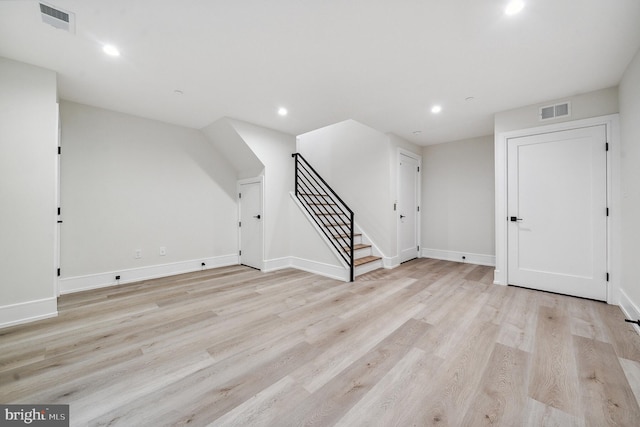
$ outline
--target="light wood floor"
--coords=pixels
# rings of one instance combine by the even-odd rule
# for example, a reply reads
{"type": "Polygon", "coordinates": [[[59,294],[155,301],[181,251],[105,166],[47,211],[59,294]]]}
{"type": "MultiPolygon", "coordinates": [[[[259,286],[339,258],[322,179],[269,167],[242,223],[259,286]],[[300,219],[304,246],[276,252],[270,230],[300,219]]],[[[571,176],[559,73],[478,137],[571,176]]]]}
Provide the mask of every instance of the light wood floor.
{"type": "Polygon", "coordinates": [[[267,274],[237,266],[65,296],[59,300],[60,317],[0,331],[0,403],[70,403],[71,425],[163,426],[190,425],[252,426],[259,425],[419,426],[438,425],[463,426],[490,425],[513,426],[640,426],[640,337],[624,322],[620,308],[592,301],[491,284],[493,271],[488,267],[424,259],[409,262],[396,269],[369,273],[353,283],[341,283],[292,269],[267,274]]]}

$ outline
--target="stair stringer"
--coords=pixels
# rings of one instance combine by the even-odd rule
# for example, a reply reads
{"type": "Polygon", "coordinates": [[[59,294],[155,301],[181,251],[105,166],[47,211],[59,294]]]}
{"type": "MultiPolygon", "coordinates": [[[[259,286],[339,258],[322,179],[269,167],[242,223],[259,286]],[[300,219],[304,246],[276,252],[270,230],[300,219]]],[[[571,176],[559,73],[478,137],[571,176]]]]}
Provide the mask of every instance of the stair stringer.
{"type": "Polygon", "coordinates": [[[292,260],[292,266],[298,268],[318,274],[347,282],[350,282],[350,266],[347,264],[327,237],[304,207],[302,203],[294,193],[295,192],[289,192],[290,196],[300,211],[315,230],[318,235],[333,254],[336,260],[340,263],[340,267],[336,266],[330,266],[331,273],[326,272],[324,267],[320,266],[316,269],[302,268],[297,266],[295,260],[292,260]]]}
{"type": "MultiPolygon", "coordinates": [[[[373,241],[355,221],[354,226],[354,233],[361,235],[356,243],[362,243],[370,245],[371,255],[382,258],[380,260],[355,267],[355,276],[357,276],[381,268],[392,268],[396,266],[391,266],[391,258],[385,256],[383,253],[373,241]]],[[[349,281],[350,269],[349,265],[344,260],[330,240],[311,216],[311,215],[304,207],[302,202],[297,198],[293,192],[290,192],[290,196],[315,230],[333,254],[335,258],[343,266],[345,276],[343,280],[349,281]]]]}

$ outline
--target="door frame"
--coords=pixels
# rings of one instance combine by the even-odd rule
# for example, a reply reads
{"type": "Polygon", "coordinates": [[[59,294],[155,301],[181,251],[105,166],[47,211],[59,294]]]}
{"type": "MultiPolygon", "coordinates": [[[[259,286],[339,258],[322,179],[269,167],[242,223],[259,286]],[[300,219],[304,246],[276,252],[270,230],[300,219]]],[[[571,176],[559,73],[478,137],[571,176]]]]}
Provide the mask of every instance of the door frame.
{"type": "Polygon", "coordinates": [[[400,167],[401,155],[404,155],[417,161],[419,170],[418,173],[416,193],[416,201],[419,208],[416,214],[416,241],[419,248],[417,258],[421,258],[422,247],[421,240],[421,230],[422,198],[421,186],[422,174],[422,156],[402,148],[398,147],[396,159],[396,199],[394,205],[394,213],[396,220],[396,249],[397,265],[401,264],[401,250],[400,221],[399,215],[397,210],[401,189],[401,174],[400,167]]]}
{"type": "MultiPolygon", "coordinates": [[[[264,204],[264,176],[261,175],[256,177],[238,180],[237,183],[237,192],[238,196],[241,194],[241,186],[248,184],[259,184],[260,188],[260,206],[262,219],[261,236],[261,245],[260,249],[261,253],[260,271],[264,271],[265,238],[265,224],[266,222],[264,204]]],[[[238,225],[238,264],[241,264],[242,260],[241,252],[242,250],[242,227],[238,225]]],[[[242,216],[242,205],[241,198],[238,197],[238,224],[240,224],[242,216]]]]}
{"type": "Polygon", "coordinates": [[[61,157],[62,123],[60,115],[60,104],[56,103],[56,128],[57,135],[55,159],[55,188],[54,186],[56,209],[57,211],[55,217],[56,221],[54,235],[54,294],[56,298],[60,296],[60,281],[61,277],[58,275],[58,271],[61,271],[61,246],[62,232],[61,199],[61,157]]]}
{"type": "Polygon", "coordinates": [[[607,186],[607,205],[610,209],[610,214],[607,218],[607,270],[610,275],[607,290],[607,304],[619,304],[620,298],[621,257],[620,250],[621,233],[620,226],[621,187],[620,168],[621,158],[620,154],[619,119],[619,114],[603,116],[499,133],[495,138],[495,214],[496,246],[496,268],[494,272],[494,284],[503,285],[508,285],[508,225],[507,186],[508,182],[507,157],[507,147],[509,139],[601,125],[605,126],[609,149],[606,162],[607,186]]]}

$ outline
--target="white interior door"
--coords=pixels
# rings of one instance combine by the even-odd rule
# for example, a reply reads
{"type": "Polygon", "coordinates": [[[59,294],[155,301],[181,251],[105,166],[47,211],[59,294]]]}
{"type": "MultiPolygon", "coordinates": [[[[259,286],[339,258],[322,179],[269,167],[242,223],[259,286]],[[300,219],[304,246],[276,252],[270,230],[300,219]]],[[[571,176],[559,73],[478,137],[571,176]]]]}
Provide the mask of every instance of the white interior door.
{"type": "Polygon", "coordinates": [[[240,262],[241,264],[261,270],[263,266],[263,245],[262,241],[263,237],[262,186],[262,181],[240,183],[239,188],[240,200],[240,262]]]}
{"type": "Polygon", "coordinates": [[[606,129],[603,125],[509,139],[507,145],[508,165],[508,284],[606,301],[607,289],[606,277],[607,259],[606,129]]]}
{"type": "Polygon", "coordinates": [[[399,157],[399,197],[397,210],[399,221],[398,234],[399,232],[399,246],[400,262],[404,262],[418,257],[419,247],[418,232],[419,206],[418,202],[419,174],[419,160],[401,153],[399,157]]]}

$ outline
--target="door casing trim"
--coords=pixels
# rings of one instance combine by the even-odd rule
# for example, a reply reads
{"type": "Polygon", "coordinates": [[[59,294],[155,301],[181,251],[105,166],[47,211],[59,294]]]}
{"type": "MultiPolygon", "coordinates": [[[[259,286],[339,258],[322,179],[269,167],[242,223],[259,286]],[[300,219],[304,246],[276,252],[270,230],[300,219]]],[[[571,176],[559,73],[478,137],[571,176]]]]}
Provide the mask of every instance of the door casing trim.
{"type": "MultiPolygon", "coordinates": [[[[422,156],[399,147],[398,146],[396,160],[397,169],[396,180],[396,194],[399,199],[401,188],[400,178],[401,174],[399,165],[401,160],[401,155],[404,155],[413,159],[416,160],[419,168],[416,192],[417,203],[420,209],[417,213],[416,224],[416,237],[417,245],[421,248],[417,252],[417,257],[420,258],[422,246],[421,241],[421,215],[423,210],[422,205],[422,192],[421,187],[423,167],[422,166],[422,156]]],[[[397,210],[394,213],[396,220],[396,252],[398,261],[400,264],[401,249],[400,226],[400,219],[397,210]]],[[[399,200],[395,199],[395,206],[397,207],[399,200]]]]}
{"type": "MultiPolygon", "coordinates": [[[[265,271],[265,231],[267,220],[265,216],[264,201],[265,197],[264,192],[264,176],[261,175],[256,177],[243,179],[237,181],[237,193],[240,194],[242,185],[253,184],[260,184],[260,189],[261,199],[260,201],[262,221],[261,234],[261,252],[260,271],[265,271]]],[[[242,231],[240,226],[238,226],[238,254],[240,254],[242,250],[242,246],[241,233],[242,231]]],[[[240,198],[238,198],[238,223],[240,223],[242,216],[241,208],[242,204],[240,198]]],[[[242,256],[238,255],[238,263],[242,265],[242,256]]]]}

